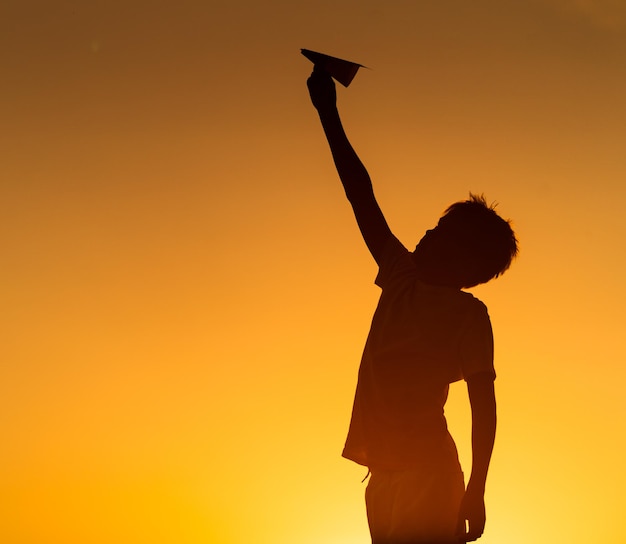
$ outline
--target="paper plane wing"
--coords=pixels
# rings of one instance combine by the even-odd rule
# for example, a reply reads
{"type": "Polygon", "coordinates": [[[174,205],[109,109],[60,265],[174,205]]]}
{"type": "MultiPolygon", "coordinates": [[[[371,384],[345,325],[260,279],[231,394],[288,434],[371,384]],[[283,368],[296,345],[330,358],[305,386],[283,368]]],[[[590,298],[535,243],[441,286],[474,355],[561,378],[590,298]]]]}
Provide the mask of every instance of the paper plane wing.
{"type": "Polygon", "coordinates": [[[354,78],[359,68],[363,65],[309,50],[305,49],[301,49],[302,54],[314,64],[321,67],[331,75],[335,79],[347,88],[354,78]]]}

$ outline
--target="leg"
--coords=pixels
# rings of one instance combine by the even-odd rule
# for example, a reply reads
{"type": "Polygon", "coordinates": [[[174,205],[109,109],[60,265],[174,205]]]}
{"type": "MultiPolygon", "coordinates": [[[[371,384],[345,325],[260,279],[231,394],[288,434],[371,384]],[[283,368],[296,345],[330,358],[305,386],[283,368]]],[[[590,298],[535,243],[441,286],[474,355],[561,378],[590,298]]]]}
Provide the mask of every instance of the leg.
{"type": "Polygon", "coordinates": [[[393,482],[394,472],[384,471],[378,471],[372,473],[365,492],[366,508],[369,528],[372,539],[372,544],[384,544],[388,542],[390,537],[393,514],[393,510],[395,487],[393,482]]]}
{"type": "Polygon", "coordinates": [[[458,466],[430,467],[418,470],[398,471],[373,471],[366,492],[366,502],[368,519],[373,544],[429,544],[454,542],[459,508],[464,492],[463,474],[458,466]]]}

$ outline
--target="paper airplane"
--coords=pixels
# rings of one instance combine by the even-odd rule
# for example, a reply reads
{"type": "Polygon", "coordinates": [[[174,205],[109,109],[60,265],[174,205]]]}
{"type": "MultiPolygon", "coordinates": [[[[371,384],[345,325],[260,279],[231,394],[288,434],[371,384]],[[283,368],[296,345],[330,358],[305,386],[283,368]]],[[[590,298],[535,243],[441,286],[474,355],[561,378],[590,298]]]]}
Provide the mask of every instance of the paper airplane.
{"type": "Polygon", "coordinates": [[[319,66],[329,73],[331,76],[347,88],[352,81],[360,67],[363,67],[363,65],[309,50],[305,49],[301,49],[302,54],[315,65],[319,66]]]}

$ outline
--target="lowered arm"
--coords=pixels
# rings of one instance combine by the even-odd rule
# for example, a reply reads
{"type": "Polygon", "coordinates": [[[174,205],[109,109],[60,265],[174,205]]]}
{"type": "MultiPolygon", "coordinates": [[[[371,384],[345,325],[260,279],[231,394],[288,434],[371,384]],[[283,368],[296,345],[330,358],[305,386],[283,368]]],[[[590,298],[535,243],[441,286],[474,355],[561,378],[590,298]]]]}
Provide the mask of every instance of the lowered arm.
{"type": "Polygon", "coordinates": [[[485,372],[477,374],[468,378],[467,384],[472,414],[472,468],[470,477],[460,510],[459,523],[462,529],[462,535],[463,541],[472,541],[478,539],[483,533],[486,520],[484,498],[486,479],[495,440],[496,426],[496,403],[493,374],[485,372]],[[470,527],[465,531],[465,521],[470,527]]]}

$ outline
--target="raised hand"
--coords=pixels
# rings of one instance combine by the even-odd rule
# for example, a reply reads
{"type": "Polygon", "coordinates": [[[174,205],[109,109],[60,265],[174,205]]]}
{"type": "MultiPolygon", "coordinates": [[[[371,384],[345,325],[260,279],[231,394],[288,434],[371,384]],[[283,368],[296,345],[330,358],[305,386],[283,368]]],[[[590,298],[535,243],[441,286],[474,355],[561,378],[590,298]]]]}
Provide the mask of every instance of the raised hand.
{"type": "Polygon", "coordinates": [[[311,100],[314,106],[320,113],[325,111],[334,110],[336,107],[336,91],[335,84],[331,76],[322,68],[316,65],[311,75],[307,80],[307,84],[311,100]]]}

